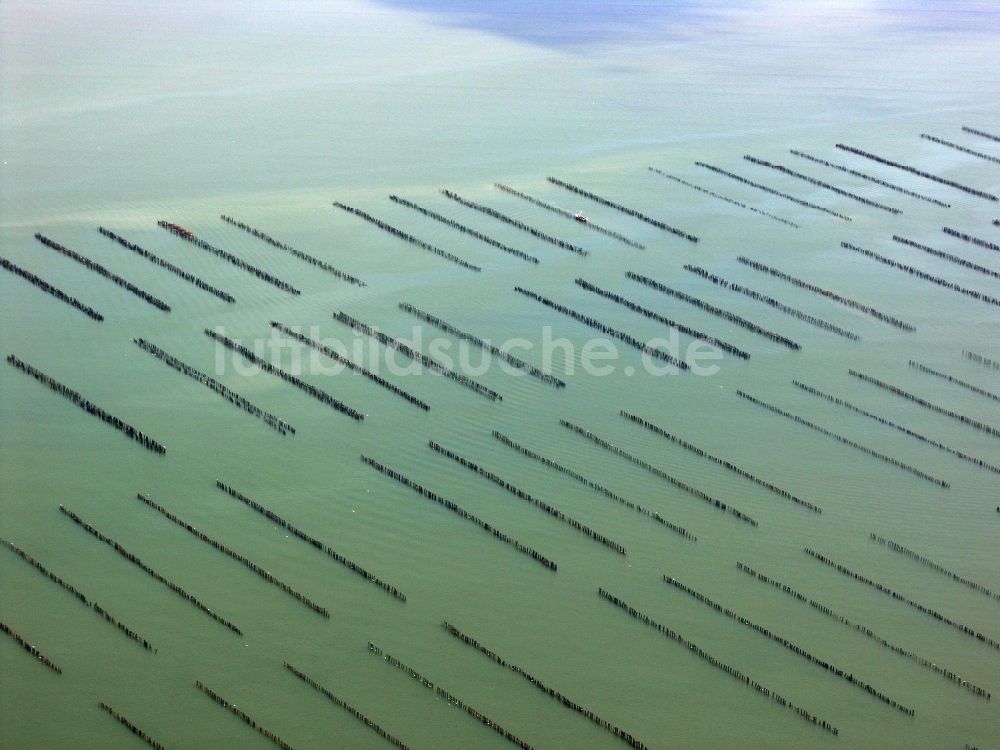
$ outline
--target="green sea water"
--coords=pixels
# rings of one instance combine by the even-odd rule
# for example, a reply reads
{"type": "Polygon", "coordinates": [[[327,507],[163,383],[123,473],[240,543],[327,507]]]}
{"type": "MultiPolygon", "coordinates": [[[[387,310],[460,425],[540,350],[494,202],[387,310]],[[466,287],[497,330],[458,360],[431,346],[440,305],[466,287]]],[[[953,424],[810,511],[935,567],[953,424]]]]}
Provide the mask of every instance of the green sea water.
{"type": "MultiPolygon", "coordinates": [[[[910,367],[909,359],[1000,394],[1000,373],[963,357],[963,349],[1000,360],[1000,309],[842,249],[844,240],[987,295],[1000,296],[996,278],[891,241],[894,233],[1000,272],[999,254],[942,233],[945,225],[1000,244],[999,204],[835,149],[843,142],[992,194],[1000,191],[998,164],[919,138],[924,132],[1000,158],[1000,143],[962,131],[965,125],[1000,135],[997,18],[989,3],[659,5],[619,3],[541,10],[519,3],[494,13],[475,5],[349,2],[251,10],[227,1],[180,9],[135,2],[0,6],[3,95],[0,237],[4,256],[104,313],[98,324],[7,272],[2,277],[2,353],[16,355],[167,446],[164,457],[144,449],[4,362],[0,372],[0,533],[156,646],[149,654],[7,550],[0,549],[1,619],[64,670],[53,674],[6,637],[0,643],[0,745],[6,748],[140,748],[141,742],[97,707],[104,700],[167,747],[271,747],[271,743],[195,688],[198,679],[295,747],[381,748],[389,743],[282,668],[288,661],[412,748],[501,748],[507,740],[367,650],[370,641],[536,748],[608,748],[628,745],[445,632],[443,620],[652,748],[948,748],[1000,746],[998,701],[988,701],[736,569],[740,561],[993,693],[1000,689],[1000,652],[804,554],[806,546],[994,640],[1000,639],[1000,602],[868,539],[876,532],[993,591],[1000,591],[998,475],[793,387],[795,379],[997,466],[998,438],[850,377],[853,368],[1000,430],[1000,403],[910,367]],[[366,414],[358,423],[267,373],[245,374],[202,331],[218,327],[250,347],[269,338],[271,320],[350,346],[357,336],[331,316],[341,310],[400,339],[420,321],[397,308],[404,301],[495,343],[522,336],[536,346],[523,357],[539,366],[543,325],[575,346],[575,359],[551,364],[563,390],[493,368],[475,379],[504,397],[495,403],[432,373],[385,377],[431,405],[426,413],[351,372],[329,377],[307,367],[302,378],[366,414]],[[717,375],[652,376],[627,344],[607,377],[582,372],[578,351],[596,332],[513,291],[519,285],[647,341],[667,327],[574,285],[579,277],[751,353],[749,361],[724,356],[717,375]],[[600,587],[839,730],[833,737],[601,599],[600,587]],[[910,717],[662,581],[668,575],[915,710],[910,717]],[[145,338],[296,427],[285,437],[134,346],[145,338]],[[400,472],[558,563],[555,573],[361,462],[362,453],[400,472]],[[407,594],[404,604],[214,487],[219,478],[407,594]],[[134,499],[141,492],[330,610],[325,619],[134,499]],[[244,630],[233,635],[71,522],[61,503],[244,630]],[[627,548],[623,557],[428,447],[433,440],[627,548]],[[494,430],[688,529],[696,542],[500,444],[494,430]],[[796,352],[626,278],[626,270],[653,278],[799,342],[796,352]],[[759,522],[754,528],[560,426],[574,422],[759,522]],[[618,416],[624,409],[824,510],[817,515],[618,416]],[[915,325],[909,333],[738,263],[741,254],[915,325]],[[167,315],[35,241],[35,231],[77,250],[172,305],[167,315]],[[171,220],[302,290],[289,295],[156,227],[171,220]],[[230,306],[101,237],[102,225],[234,295],[230,306]],[[690,263],[859,335],[852,342],[692,274],[690,263]],[[950,484],[947,489],[745,401],[737,388],[950,484]],[[219,220],[226,213],[366,281],[354,287],[219,220]],[[582,258],[446,199],[444,187],[590,251],[582,258]],[[398,194],[539,258],[534,266],[389,201],[398,194]],[[477,274],[401,241],[330,204],[348,203],[482,268],[477,274]],[[551,174],[699,236],[696,245],[545,181],[551,174]],[[640,251],[493,188],[499,180],[645,244],[640,251]],[[741,159],[750,153],[900,210],[895,215],[741,159]],[[951,204],[947,209],[799,159],[792,147],[951,204]],[[703,161],[851,217],[849,222],[730,180],[694,163],[703,161]],[[649,165],[799,225],[791,227],[658,176],[649,165]]],[[[308,353],[285,346],[275,363],[291,368],[308,353]]]]}

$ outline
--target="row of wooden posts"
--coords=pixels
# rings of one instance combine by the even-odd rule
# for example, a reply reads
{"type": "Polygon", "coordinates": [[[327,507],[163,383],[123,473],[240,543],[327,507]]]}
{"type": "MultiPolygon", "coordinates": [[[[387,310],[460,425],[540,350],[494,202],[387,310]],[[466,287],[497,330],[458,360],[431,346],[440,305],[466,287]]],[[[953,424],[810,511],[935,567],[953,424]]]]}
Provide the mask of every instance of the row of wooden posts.
{"type": "Polygon", "coordinates": [[[220,215],[221,220],[245,231],[272,246],[289,253],[295,257],[323,270],[342,280],[360,287],[366,287],[366,283],[358,278],[339,269],[326,262],[312,256],[276,239],[260,230],[226,215],[220,215]]]}
{"type": "Polygon", "coordinates": [[[903,462],[895,458],[879,452],[871,448],[814,423],[800,416],[793,414],[753,396],[740,389],[736,389],[737,395],[753,404],[779,416],[781,416],[856,449],[864,453],[910,473],[944,489],[950,489],[950,484],[944,480],[932,476],[917,468],[903,462]]]}
{"type": "Polygon", "coordinates": [[[192,273],[148,250],[101,226],[97,228],[99,233],[121,246],[141,257],[185,280],[200,289],[228,303],[235,303],[235,299],[232,295],[214,286],[192,273]]]}
{"type": "Polygon", "coordinates": [[[978,696],[989,700],[991,696],[989,692],[969,682],[953,671],[941,666],[934,661],[895,644],[882,637],[865,625],[856,623],[825,605],[799,592],[788,585],[762,574],[741,562],[737,562],[737,568],[760,581],[773,587],[820,612],[830,618],[862,634],[882,646],[929,669],[978,696]]]}
{"type": "Polygon", "coordinates": [[[560,424],[576,434],[589,440],[596,445],[614,454],[627,460],[663,480],[702,501],[714,508],[728,514],[753,527],[757,527],[759,522],[735,508],[682,481],[677,479],[659,468],[600,437],[582,427],[561,418],[560,424]]]}
{"type": "Polygon", "coordinates": [[[741,255],[737,257],[737,261],[744,265],[792,284],[797,287],[820,295],[854,310],[860,311],[901,330],[909,332],[916,332],[916,327],[887,313],[882,312],[870,305],[845,297],[840,294],[795,277],[776,268],[759,262],[741,255]]]}
{"type": "Polygon", "coordinates": [[[500,541],[513,547],[519,552],[528,556],[549,570],[555,571],[559,568],[556,563],[535,550],[527,546],[456,504],[391,468],[367,456],[361,455],[362,461],[380,473],[415,491],[421,496],[442,506],[462,518],[471,522],[500,541]]]}
{"type": "Polygon", "coordinates": [[[896,184],[868,174],[809,154],[795,149],[790,149],[791,154],[807,160],[859,178],[869,182],[889,189],[901,194],[945,208],[951,208],[950,204],[933,197],[929,196],[904,188],[896,184]]]}
{"type": "Polygon", "coordinates": [[[588,256],[589,252],[576,244],[560,239],[487,206],[469,200],[450,190],[441,190],[444,196],[466,207],[482,213],[527,233],[536,238],[561,249],[567,250],[581,256],[588,256]]]}
{"type": "Polygon", "coordinates": [[[434,691],[435,695],[443,699],[448,703],[464,711],[481,723],[523,750],[533,750],[532,746],[512,733],[484,714],[466,703],[439,685],[437,685],[415,670],[389,654],[373,643],[369,641],[368,646],[369,651],[383,659],[386,663],[405,673],[427,689],[434,691]]]}
{"type": "Polygon", "coordinates": [[[782,165],[749,155],[744,155],[744,159],[756,165],[772,169],[782,174],[796,178],[843,196],[848,197],[862,204],[894,214],[902,213],[901,209],[884,204],[838,187],[831,184],[796,171],[782,165]]]}
{"type": "Polygon", "coordinates": [[[116,551],[123,557],[198,609],[212,619],[237,635],[242,636],[242,630],[230,621],[222,617],[216,612],[180,586],[151,567],[116,541],[98,530],[75,513],[62,505],[58,507],[61,513],[69,518],[78,526],[116,551]]]}
{"type": "Polygon", "coordinates": [[[698,538],[682,527],[662,517],[658,512],[644,507],[571,469],[560,464],[517,443],[501,433],[494,430],[492,434],[495,439],[519,453],[571,478],[610,499],[655,521],[683,537],[696,542],[698,538]]]}
{"type": "Polygon", "coordinates": [[[635,619],[651,627],[668,638],[680,644],[691,653],[716,668],[722,671],[780,705],[791,710],[802,718],[834,735],[839,735],[839,729],[805,709],[791,702],[779,694],[768,688],[741,671],[723,662],[680,634],[634,608],[621,599],[600,587],[597,594],[635,619]]]}
{"type": "Polygon", "coordinates": [[[543,511],[549,515],[581,532],[595,541],[622,555],[628,554],[625,547],[545,502],[525,491],[491,471],[433,441],[429,441],[429,447],[434,451],[454,461],[464,467],[499,486],[516,497],[527,502],[543,511]]]}
{"type": "Polygon", "coordinates": [[[618,330],[600,321],[561,304],[530,290],[517,286],[514,290],[522,295],[603,333],[627,344],[649,356],[667,363],[680,370],[686,370],[690,369],[688,364],[663,349],[652,347],[633,335],[618,330]]]}
{"type": "Polygon", "coordinates": [[[103,409],[84,397],[76,391],[61,383],[50,376],[11,354],[7,356],[7,361],[16,368],[34,378],[50,389],[62,396],[91,415],[96,416],[145,448],[159,454],[166,454],[166,448],[160,443],[126,422],[103,409]]]}
{"type": "Polygon", "coordinates": [[[533,264],[538,264],[539,260],[534,256],[509,246],[484,233],[474,229],[443,215],[396,195],[389,195],[390,200],[398,204],[414,210],[423,215],[507,253],[533,264]]]}
{"type": "Polygon", "coordinates": [[[822,329],[853,341],[857,341],[861,338],[856,334],[841,327],[787,305],[772,297],[768,296],[737,283],[729,281],[699,266],[692,264],[684,264],[684,269],[701,277],[724,289],[742,294],[797,319],[822,329]]]}
{"type": "Polygon", "coordinates": [[[681,300],[715,316],[727,321],[776,343],[780,344],[794,351],[798,351],[802,348],[798,343],[783,335],[766,329],[755,323],[704,301],[696,297],[663,284],[649,277],[638,274],[628,270],[625,275],[630,279],[669,296],[681,300]]]}
{"type": "Polygon", "coordinates": [[[1000,650],[1000,643],[969,626],[960,623],[933,609],[911,599],[899,593],[884,585],[848,568],[844,565],[829,558],[810,548],[805,548],[806,554],[824,564],[851,578],[864,584],[890,597],[895,600],[906,604],[924,614],[955,629],[995,650],[1000,650]]]}
{"type": "Polygon", "coordinates": [[[649,171],[664,177],[680,184],[728,203],[772,219],[778,222],[796,228],[801,226],[794,222],[740,201],[720,194],[671,174],[663,170],[649,166],[649,171]]]}
{"type": "Polygon", "coordinates": [[[169,313],[172,309],[167,303],[110,270],[101,264],[39,233],[35,233],[34,237],[42,244],[75,261],[88,269],[109,280],[157,309],[169,313]]]}
{"type": "Polygon", "coordinates": [[[29,271],[15,264],[6,258],[0,257],[0,264],[4,269],[24,279],[41,290],[76,309],[97,322],[101,322],[105,319],[102,313],[77,298],[70,295],[29,271]]]}
{"type": "MultiPolygon", "coordinates": [[[[558,207],[501,183],[493,183],[497,189],[526,201],[541,208],[557,214],[565,218],[579,222],[578,214],[558,207]]],[[[581,224],[587,228],[610,237],[636,249],[645,249],[644,245],[620,233],[600,225],[589,219],[581,224]]]]}
{"type": "Polygon", "coordinates": [[[236,267],[277,288],[294,295],[302,294],[297,288],[237,256],[230,252],[217,247],[198,237],[192,232],[177,224],[163,220],[157,220],[158,226],[170,232],[176,236],[215,256],[225,260],[236,267]]]}
{"type": "Polygon", "coordinates": [[[841,243],[841,247],[853,251],[887,266],[907,273],[918,278],[989,304],[1000,307],[1000,299],[976,290],[964,287],[940,277],[928,273],[910,265],[901,263],[873,251],[845,241],[841,243]]]}
{"type": "Polygon", "coordinates": [[[720,604],[674,578],[663,574],[663,582],[685,593],[703,604],[753,630],[803,658],[866,692],[892,708],[911,717],[915,714],[914,710],[900,703],[848,671],[813,654],[784,637],[720,604]]]}
{"type": "Polygon", "coordinates": [[[938,183],[943,184],[969,194],[995,202],[999,200],[996,195],[964,185],[955,181],[938,176],[905,164],[900,163],[864,150],[844,144],[838,143],[836,147],[842,150],[884,165],[896,168],[938,183]]]}
{"type": "Polygon", "coordinates": [[[767,193],[772,194],[808,208],[816,210],[848,222],[852,221],[851,217],[828,208],[802,199],[749,179],[738,174],[704,162],[697,161],[696,165],[734,180],[739,183],[755,188],[767,193]]]}
{"type": "Polygon", "coordinates": [[[695,235],[672,226],[660,220],[651,217],[633,208],[626,206],[567,182],[550,176],[546,178],[549,182],[595,202],[617,210],[629,216],[681,238],[692,243],[697,243],[700,239],[695,235]]]}
{"type": "Polygon", "coordinates": [[[805,392],[852,411],[898,431],[923,443],[931,445],[959,458],[996,473],[1000,473],[1000,467],[972,456],[925,436],[886,418],[872,413],[857,406],[837,396],[826,393],[799,381],[793,379],[792,384],[805,392]]]}

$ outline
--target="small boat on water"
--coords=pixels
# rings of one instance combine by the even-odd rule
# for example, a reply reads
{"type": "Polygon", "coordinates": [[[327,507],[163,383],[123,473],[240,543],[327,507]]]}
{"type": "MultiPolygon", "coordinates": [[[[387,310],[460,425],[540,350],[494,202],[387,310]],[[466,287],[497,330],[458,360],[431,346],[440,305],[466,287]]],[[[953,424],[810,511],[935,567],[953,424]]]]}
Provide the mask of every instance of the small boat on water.
{"type": "Polygon", "coordinates": [[[175,223],[168,222],[164,222],[165,226],[170,230],[179,235],[186,238],[194,238],[195,236],[193,232],[175,223]]]}
{"type": "Polygon", "coordinates": [[[589,218],[582,212],[576,212],[574,215],[574,219],[582,223],[589,223],[589,218]]]}

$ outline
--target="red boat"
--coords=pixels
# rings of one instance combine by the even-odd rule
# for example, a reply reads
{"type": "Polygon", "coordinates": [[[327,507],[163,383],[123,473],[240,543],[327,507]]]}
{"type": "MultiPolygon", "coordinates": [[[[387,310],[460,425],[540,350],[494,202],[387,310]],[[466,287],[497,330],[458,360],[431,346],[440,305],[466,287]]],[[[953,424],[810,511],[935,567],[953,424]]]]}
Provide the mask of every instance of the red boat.
{"type": "Polygon", "coordinates": [[[167,227],[174,232],[184,237],[192,238],[195,236],[193,232],[177,224],[168,222],[167,227]]]}

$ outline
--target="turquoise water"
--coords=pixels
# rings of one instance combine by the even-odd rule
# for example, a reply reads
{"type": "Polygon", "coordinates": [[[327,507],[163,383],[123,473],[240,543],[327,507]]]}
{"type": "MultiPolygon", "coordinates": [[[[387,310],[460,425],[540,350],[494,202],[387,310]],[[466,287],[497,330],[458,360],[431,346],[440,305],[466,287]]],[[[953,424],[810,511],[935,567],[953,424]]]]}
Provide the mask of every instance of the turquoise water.
{"type": "Polygon", "coordinates": [[[3,5],[2,254],[101,311],[99,324],[8,273],[2,275],[3,353],[16,355],[168,446],[157,457],[6,364],[2,371],[2,533],[151,642],[158,653],[144,651],[4,548],[2,619],[64,670],[56,676],[5,637],[0,648],[0,740],[5,748],[142,746],[96,706],[104,700],[167,747],[267,747],[270,743],[194,688],[199,679],[296,747],[389,747],[383,739],[281,668],[287,660],[413,748],[505,747],[504,739],[367,651],[369,640],[538,749],[628,746],[447,634],[444,620],[653,748],[773,747],[933,748],[1000,745],[996,701],[988,702],[737,570],[740,561],[992,692],[1000,687],[997,651],[808,558],[807,546],[993,639],[1000,637],[996,601],[869,540],[873,531],[997,592],[998,476],[794,388],[795,378],[978,458],[1000,465],[998,439],[849,377],[851,367],[999,428],[1000,404],[907,366],[911,358],[998,394],[1000,376],[962,356],[965,349],[999,360],[997,309],[840,248],[845,240],[996,297],[995,279],[890,241],[894,232],[999,271],[998,254],[942,234],[944,224],[998,244],[997,204],[836,150],[844,142],[994,194],[1000,190],[998,165],[919,138],[925,132],[1000,157],[1000,144],[961,131],[963,125],[1000,133],[995,17],[990,5],[822,4],[791,12],[775,4],[662,8],[620,4],[629,21],[610,29],[605,13],[468,13],[456,5],[342,3],[262,12],[219,2],[181,13],[139,3],[3,5]],[[419,322],[397,308],[403,300],[496,343],[522,336],[537,346],[524,357],[538,366],[543,325],[581,348],[594,331],[513,292],[519,284],[645,340],[665,334],[665,327],[573,285],[578,276],[752,353],[749,362],[726,356],[716,376],[649,376],[638,352],[621,344],[614,374],[602,378],[553,362],[565,390],[493,369],[476,379],[504,396],[495,404],[439,376],[385,376],[432,406],[425,413],[352,373],[302,377],[367,414],[358,424],[268,374],[241,375],[227,356],[221,382],[298,429],[284,437],[133,346],[139,336],[212,374],[220,355],[201,329],[218,326],[249,345],[269,337],[271,319],[350,344],[356,336],[331,318],[338,309],[402,338],[419,322]],[[599,586],[839,729],[836,738],[780,707],[599,598],[599,586]],[[908,717],[661,581],[664,573],[858,677],[916,712],[908,717]],[[399,471],[559,563],[554,573],[360,462],[363,453],[399,471]],[[405,592],[403,604],[214,488],[217,477],[405,592]],[[207,618],[58,513],[62,503],[243,629],[242,639],[207,618]],[[328,621],[133,499],[140,491],[329,609],[328,621]],[[427,447],[433,439],[628,548],[623,558],[427,447]],[[560,418],[574,422],[757,519],[753,529],[559,426],[560,418]],[[498,443],[494,429],[690,530],[694,543],[498,443]],[[628,410],[824,509],[815,515],[619,417],[628,410]],[[627,279],[626,270],[654,278],[796,340],[797,353],[627,279]],[[899,317],[918,328],[909,334],[737,263],[741,254],[899,317]],[[739,399],[738,388],[950,483],[946,490],[739,399]],[[172,220],[303,290],[289,296],[158,228],[157,219],[172,220]],[[859,334],[853,343],[689,274],[688,262],[859,334]],[[100,262],[173,306],[166,315],[33,240],[36,230],[100,262]],[[101,224],[236,296],[229,306],[99,236],[101,224]],[[591,251],[582,259],[444,198],[444,186],[591,251]],[[697,246],[545,182],[553,174],[700,236],[697,246]],[[330,205],[335,200],[360,208],[484,269],[478,275],[404,243],[330,205]],[[389,201],[393,192],[539,257],[532,266],[389,201]],[[367,281],[353,287],[220,221],[224,212],[367,281]],[[645,244],[639,251],[492,188],[505,182],[645,244]],[[742,160],[744,153],[771,160],[903,211],[895,216],[742,160]],[[943,209],[796,158],[793,147],[951,203],[943,209]],[[696,167],[704,161],[850,216],[848,223],[696,167]],[[649,165],[801,225],[794,229],[652,174],[649,165]]]}

